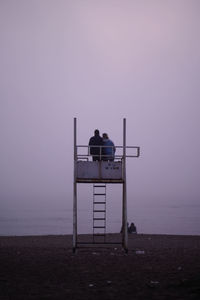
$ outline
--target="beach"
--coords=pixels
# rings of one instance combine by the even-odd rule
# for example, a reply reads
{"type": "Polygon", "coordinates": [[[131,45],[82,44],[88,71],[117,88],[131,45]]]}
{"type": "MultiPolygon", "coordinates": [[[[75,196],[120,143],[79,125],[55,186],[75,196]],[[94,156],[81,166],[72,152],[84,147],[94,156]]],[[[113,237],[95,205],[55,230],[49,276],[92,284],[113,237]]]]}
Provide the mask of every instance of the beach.
{"type": "MultiPolygon", "coordinates": [[[[0,300],[15,299],[107,299],[183,299],[200,299],[200,236],[163,235],[129,234],[129,250],[126,254],[120,245],[109,245],[102,247],[78,248],[75,254],[72,250],[72,235],[26,236],[0,236],[0,300]]],[[[120,240],[120,234],[111,234],[107,236],[107,241],[120,240]]],[[[82,239],[87,240],[89,236],[83,234],[82,239]]]]}

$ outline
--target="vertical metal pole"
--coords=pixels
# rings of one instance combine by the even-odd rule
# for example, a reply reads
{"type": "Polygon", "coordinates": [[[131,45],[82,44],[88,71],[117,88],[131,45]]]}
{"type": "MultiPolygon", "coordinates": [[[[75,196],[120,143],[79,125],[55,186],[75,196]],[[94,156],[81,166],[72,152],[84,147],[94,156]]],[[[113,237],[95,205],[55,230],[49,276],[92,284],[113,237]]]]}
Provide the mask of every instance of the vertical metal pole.
{"type": "Polygon", "coordinates": [[[123,227],[123,233],[122,231],[123,236],[122,243],[123,241],[123,246],[126,252],[128,252],[128,240],[127,223],[127,195],[126,178],[126,120],[124,117],[123,122],[123,209],[123,221],[122,219],[123,227]]]}
{"type": "Polygon", "coordinates": [[[77,158],[77,133],[76,118],[74,118],[74,174],[73,191],[73,252],[75,252],[77,245],[77,184],[76,180],[77,158]]]}

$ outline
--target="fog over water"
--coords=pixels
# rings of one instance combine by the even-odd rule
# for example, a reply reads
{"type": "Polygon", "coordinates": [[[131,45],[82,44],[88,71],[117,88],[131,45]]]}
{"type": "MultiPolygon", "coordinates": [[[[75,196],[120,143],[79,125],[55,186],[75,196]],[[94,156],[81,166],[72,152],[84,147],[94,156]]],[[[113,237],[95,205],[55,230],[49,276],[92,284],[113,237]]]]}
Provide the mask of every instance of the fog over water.
{"type": "MultiPolygon", "coordinates": [[[[200,140],[199,135],[200,121],[199,117],[200,105],[200,0],[139,0],[66,1],[62,0],[0,0],[0,6],[0,149],[0,234],[27,234],[72,233],[73,159],[73,117],[77,117],[78,133],[78,144],[86,145],[95,128],[99,129],[101,134],[106,131],[116,145],[122,145],[123,118],[127,118],[127,145],[141,146],[141,157],[127,160],[128,220],[136,223],[140,233],[200,234],[200,180],[200,140]]],[[[92,186],[81,184],[78,188],[79,204],[79,227],[82,233],[91,231],[90,220],[92,204],[92,186]]],[[[121,219],[121,186],[108,185],[108,231],[119,231],[121,219]]]]}

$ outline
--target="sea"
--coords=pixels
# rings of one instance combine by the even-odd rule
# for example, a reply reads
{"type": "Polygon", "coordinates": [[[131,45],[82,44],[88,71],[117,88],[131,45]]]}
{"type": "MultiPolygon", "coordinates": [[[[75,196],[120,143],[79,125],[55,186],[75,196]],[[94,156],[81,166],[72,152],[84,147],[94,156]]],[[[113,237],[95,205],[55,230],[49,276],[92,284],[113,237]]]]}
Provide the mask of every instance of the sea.
{"type": "MultiPolygon", "coordinates": [[[[128,210],[128,223],[134,222],[137,228],[137,232],[143,234],[197,235],[200,235],[200,205],[180,205],[164,206],[153,205],[143,207],[139,206],[128,210]]],[[[53,209],[13,209],[0,210],[0,236],[16,236],[39,235],[58,235],[73,234],[73,213],[72,209],[61,208],[53,209]]],[[[92,233],[92,211],[83,208],[78,211],[78,234],[88,234],[92,233]]],[[[122,220],[121,217],[121,213],[113,213],[113,211],[108,211],[106,217],[106,232],[111,233],[116,233],[120,232],[122,220]]]]}

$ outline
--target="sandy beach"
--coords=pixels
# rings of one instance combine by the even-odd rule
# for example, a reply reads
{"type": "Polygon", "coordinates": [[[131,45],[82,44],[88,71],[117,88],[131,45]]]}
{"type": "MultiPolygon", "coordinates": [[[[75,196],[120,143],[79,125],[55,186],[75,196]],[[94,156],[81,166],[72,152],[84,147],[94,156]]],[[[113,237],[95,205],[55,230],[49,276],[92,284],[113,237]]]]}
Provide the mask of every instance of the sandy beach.
{"type": "MultiPolygon", "coordinates": [[[[15,299],[104,299],[180,299],[200,299],[200,236],[139,235],[129,235],[129,250],[127,255],[119,245],[112,245],[105,248],[79,248],[74,255],[72,249],[72,236],[68,235],[56,236],[34,236],[12,237],[0,237],[0,300],[15,299]]],[[[112,234],[107,237],[108,241],[119,239],[119,235],[112,234]]],[[[89,239],[87,235],[81,239],[89,239]]]]}

